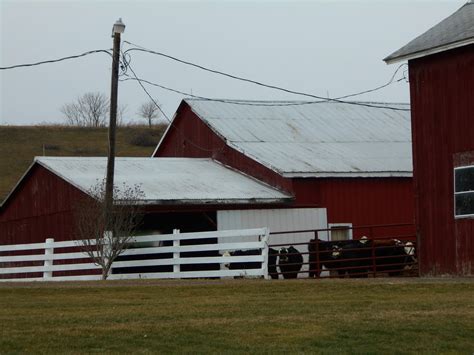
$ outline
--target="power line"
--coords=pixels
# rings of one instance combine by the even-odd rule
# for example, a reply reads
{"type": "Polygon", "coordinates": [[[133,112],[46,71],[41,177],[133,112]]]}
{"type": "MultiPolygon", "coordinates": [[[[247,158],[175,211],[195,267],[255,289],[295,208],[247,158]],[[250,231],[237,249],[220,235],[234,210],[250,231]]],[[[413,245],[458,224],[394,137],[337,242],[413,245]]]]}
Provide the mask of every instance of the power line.
{"type": "Polygon", "coordinates": [[[251,83],[256,85],[289,93],[313,98],[325,101],[332,101],[346,104],[370,107],[377,108],[381,108],[402,111],[409,111],[409,109],[387,106],[369,104],[369,103],[345,101],[335,98],[327,98],[303,92],[291,90],[273,85],[267,84],[251,79],[241,77],[231,74],[205,67],[201,65],[186,61],[170,55],[163,53],[151,50],[128,41],[123,42],[135,46],[135,48],[129,48],[123,53],[127,53],[133,51],[139,51],[164,57],[176,61],[180,63],[198,68],[205,71],[224,76],[237,80],[251,83]]]}
{"type": "MultiPolygon", "coordinates": [[[[258,106],[292,106],[314,104],[324,102],[328,100],[308,101],[289,102],[281,101],[267,101],[226,99],[212,98],[193,94],[175,89],[140,78],[139,80],[153,86],[182,95],[208,101],[220,102],[239,105],[258,106]]],[[[403,77],[395,81],[394,80],[397,74],[402,67],[406,66],[408,64],[404,63],[399,65],[392,75],[388,82],[375,88],[366,90],[359,92],[338,97],[336,99],[358,96],[364,94],[377,91],[392,84],[403,80],[407,81],[404,71],[403,77]]],[[[137,80],[137,78],[132,78],[126,73],[127,67],[131,61],[131,57],[129,53],[123,53],[125,58],[123,61],[122,68],[123,72],[120,76],[126,76],[126,79],[119,79],[122,81],[137,80]]]]}
{"type": "MultiPolygon", "coordinates": [[[[175,89],[159,84],[150,81],[139,77],[139,80],[150,85],[158,87],[162,89],[182,95],[187,97],[191,97],[207,101],[219,102],[238,105],[255,106],[268,106],[272,107],[279,106],[298,106],[303,105],[318,104],[323,102],[327,102],[327,100],[307,101],[299,101],[293,102],[289,101],[257,101],[259,100],[252,101],[248,100],[226,99],[212,98],[193,94],[175,89]]],[[[407,79],[404,77],[394,81],[394,79],[399,70],[404,65],[399,66],[392,76],[390,80],[385,84],[372,89],[335,98],[338,99],[352,97],[379,90],[392,84],[407,79]]],[[[136,80],[125,73],[121,75],[128,77],[119,81],[123,81],[136,80]]]]}
{"type": "Polygon", "coordinates": [[[188,139],[186,137],[182,131],[179,128],[175,126],[170,118],[165,113],[160,106],[147,90],[143,84],[141,79],[139,79],[135,72],[130,64],[130,62],[126,60],[125,55],[123,55],[123,59],[125,64],[126,70],[130,69],[135,79],[149,98],[157,108],[169,122],[171,127],[175,128],[178,133],[188,142],[194,147],[203,151],[210,152],[220,152],[225,148],[226,144],[224,142],[223,146],[217,149],[208,149],[194,143],[188,139]]]}
{"type": "Polygon", "coordinates": [[[394,80],[397,74],[402,67],[407,66],[407,64],[405,63],[401,63],[397,68],[388,82],[382,85],[372,89],[370,89],[356,93],[352,94],[350,94],[336,98],[337,99],[344,99],[350,97],[358,96],[364,94],[377,91],[386,87],[394,83],[395,82],[399,82],[403,80],[408,81],[405,75],[405,72],[403,72],[403,77],[395,81],[394,80]]]}
{"type": "Polygon", "coordinates": [[[120,79],[120,81],[140,81],[156,87],[185,96],[199,99],[207,101],[219,102],[238,105],[255,106],[293,106],[326,102],[321,100],[319,101],[309,101],[289,102],[255,101],[243,100],[229,99],[225,99],[213,98],[196,95],[175,89],[162,85],[140,78],[130,77],[126,74],[124,75],[128,77],[124,79],[120,79]]]}
{"type": "Polygon", "coordinates": [[[111,56],[110,52],[106,50],[101,49],[99,50],[93,50],[85,52],[81,54],[64,57],[56,59],[49,60],[32,63],[21,64],[10,66],[4,67],[0,67],[0,70],[6,70],[24,67],[30,67],[44,64],[53,63],[59,62],[67,60],[74,59],[97,53],[106,53],[110,55],[111,56]]]}

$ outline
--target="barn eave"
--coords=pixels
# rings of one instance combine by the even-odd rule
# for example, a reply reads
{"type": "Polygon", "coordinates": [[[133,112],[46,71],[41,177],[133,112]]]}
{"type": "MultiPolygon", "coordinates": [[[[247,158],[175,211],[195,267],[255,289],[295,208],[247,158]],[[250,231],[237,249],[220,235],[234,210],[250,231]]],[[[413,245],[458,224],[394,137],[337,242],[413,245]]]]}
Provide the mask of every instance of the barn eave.
{"type": "Polygon", "coordinates": [[[469,45],[474,44],[474,38],[470,38],[465,40],[447,44],[442,46],[431,48],[427,50],[424,50],[416,52],[401,56],[393,57],[388,57],[383,60],[388,64],[393,64],[399,62],[412,60],[439,53],[458,48],[469,45]]]}
{"type": "Polygon", "coordinates": [[[411,171],[398,171],[394,172],[390,171],[387,172],[383,171],[378,172],[287,172],[282,174],[283,177],[288,178],[382,178],[397,177],[410,178],[414,175],[411,171]]]}
{"type": "Polygon", "coordinates": [[[191,206],[218,205],[228,206],[229,205],[265,205],[269,204],[273,205],[280,204],[286,204],[291,203],[294,199],[292,196],[287,198],[275,199],[211,199],[213,200],[207,199],[199,200],[195,199],[183,200],[184,199],[168,200],[144,200],[140,201],[140,205],[151,206],[166,206],[187,205],[191,206]]]}

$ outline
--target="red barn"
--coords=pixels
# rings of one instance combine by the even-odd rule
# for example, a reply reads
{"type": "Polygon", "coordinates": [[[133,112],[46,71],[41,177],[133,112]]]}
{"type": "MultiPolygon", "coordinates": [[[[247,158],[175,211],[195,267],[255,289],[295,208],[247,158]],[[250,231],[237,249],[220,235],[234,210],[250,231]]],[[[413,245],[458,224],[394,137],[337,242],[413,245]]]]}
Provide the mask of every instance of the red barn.
{"type": "MultiPolygon", "coordinates": [[[[410,121],[409,104],[367,104],[361,103],[347,104],[330,102],[307,104],[300,102],[222,102],[186,99],[181,102],[173,120],[154,153],[154,157],[210,157],[287,192],[295,197],[294,207],[311,206],[326,207],[329,226],[351,225],[356,226],[407,223],[414,223],[410,121]]],[[[355,237],[377,233],[372,237],[382,237],[399,233],[414,233],[413,226],[403,230],[391,228],[380,229],[376,232],[370,229],[355,230],[355,237]]]]}
{"type": "MultiPolygon", "coordinates": [[[[176,227],[183,232],[217,230],[217,210],[259,208],[280,208],[285,206],[292,200],[291,196],[210,159],[194,159],[178,158],[162,159],[140,158],[116,158],[115,177],[115,184],[119,189],[124,185],[130,187],[136,186],[143,194],[139,202],[143,207],[145,215],[141,228],[142,233],[154,232],[171,233],[176,227]]],[[[0,206],[0,244],[17,244],[43,242],[47,238],[53,238],[57,241],[73,239],[74,209],[80,199],[91,198],[90,191],[105,178],[106,158],[52,157],[37,157],[32,165],[0,206]]]]}
{"type": "Polygon", "coordinates": [[[419,250],[420,274],[425,275],[441,275],[445,274],[472,275],[474,271],[474,93],[474,4],[472,0],[450,16],[385,59],[388,64],[408,59],[410,85],[413,147],[414,179],[416,202],[416,222],[419,239],[419,250]]]}

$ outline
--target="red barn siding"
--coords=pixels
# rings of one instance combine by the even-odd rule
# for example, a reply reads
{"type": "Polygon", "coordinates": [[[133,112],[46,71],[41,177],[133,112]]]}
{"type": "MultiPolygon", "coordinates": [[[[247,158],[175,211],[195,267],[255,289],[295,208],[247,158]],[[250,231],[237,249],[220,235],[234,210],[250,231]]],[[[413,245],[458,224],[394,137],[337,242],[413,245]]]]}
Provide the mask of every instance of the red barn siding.
{"type": "Polygon", "coordinates": [[[474,149],[474,44],[461,48],[409,61],[412,122],[414,177],[416,200],[416,218],[420,244],[420,272],[425,275],[457,274],[462,275],[472,275],[474,268],[474,219],[454,219],[453,184],[453,169],[456,165],[455,157],[462,153],[470,154],[474,149]]]}
{"type": "Polygon", "coordinates": [[[72,227],[72,212],[71,207],[75,201],[86,195],[37,163],[29,172],[27,176],[2,208],[0,215],[0,244],[12,244],[42,242],[47,238],[53,238],[58,241],[71,239],[72,227]]]}
{"type": "MultiPolygon", "coordinates": [[[[414,207],[412,178],[345,178],[343,179],[294,179],[294,189],[298,204],[305,205],[316,201],[322,206],[327,208],[328,223],[351,223],[355,226],[365,226],[369,225],[414,223],[414,207]]],[[[414,235],[414,227],[405,227],[381,228],[371,231],[367,229],[354,230],[354,237],[376,233],[375,237],[391,237],[405,235],[414,235]]]]}
{"type": "MultiPolygon", "coordinates": [[[[158,157],[211,157],[248,174],[271,185],[282,189],[295,195],[296,200],[293,206],[309,206],[328,207],[328,223],[351,222],[354,226],[359,225],[405,223],[414,223],[414,210],[412,178],[386,178],[380,179],[362,178],[340,179],[295,179],[285,178],[239,152],[227,146],[222,138],[209,128],[190,108],[186,103],[182,103],[177,112],[173,127],[169,129],[162,143],[153,156],[158,157]]],[[[392,230],[386,229],[385,234],[394,236],[390,233],[400,233],[400,229],[392,230]]],[[[401,232],[414,234],[413,228],[401,232]]],[[[363,233],[368,233],[360,230],[356,235],[363,233]]]]}

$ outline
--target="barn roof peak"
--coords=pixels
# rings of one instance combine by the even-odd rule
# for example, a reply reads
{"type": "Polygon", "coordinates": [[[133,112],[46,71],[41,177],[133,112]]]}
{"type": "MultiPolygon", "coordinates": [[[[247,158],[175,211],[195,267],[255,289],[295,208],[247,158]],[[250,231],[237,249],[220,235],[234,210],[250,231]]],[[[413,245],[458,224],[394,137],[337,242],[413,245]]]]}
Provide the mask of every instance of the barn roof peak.
{"type": "Polygon", "coordinates": [[[454,13],[437,24],[407,44],[384,59],[387,64],[395,63],[395,62],[414,59],[456,48],[472,44],[474,44],[474,1],[470,0],[454,13]]]}

